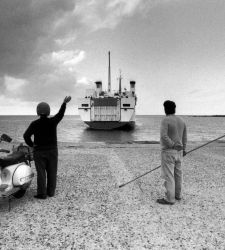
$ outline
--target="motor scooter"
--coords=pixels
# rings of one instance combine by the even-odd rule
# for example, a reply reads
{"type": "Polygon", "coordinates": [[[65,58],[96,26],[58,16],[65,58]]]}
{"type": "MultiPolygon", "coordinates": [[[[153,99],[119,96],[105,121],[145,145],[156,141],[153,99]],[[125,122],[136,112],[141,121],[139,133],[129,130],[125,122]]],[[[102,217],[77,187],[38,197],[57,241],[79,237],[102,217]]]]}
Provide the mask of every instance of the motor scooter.
{"type": "MultiPolygon", "coordinates": [[[[22,144],[18,146],[13,148],[12,152],[9,150],[4,149],[0,149],[0,152],[9,153],[5,156],[0,158],[0,199],[8,198],[9,204],[9,211],[10,209],[10,202],[12,197],[19,198],[23,197],[31,183],[34,176],[34,174],[31,168],[31,161],[33,160],[32,153],[29,147],[22,144]]],[[[2,134],[0,138],[0,142],[4,141],[7,142],[11,142],[12,140],[8,135],[2,134]]]]}

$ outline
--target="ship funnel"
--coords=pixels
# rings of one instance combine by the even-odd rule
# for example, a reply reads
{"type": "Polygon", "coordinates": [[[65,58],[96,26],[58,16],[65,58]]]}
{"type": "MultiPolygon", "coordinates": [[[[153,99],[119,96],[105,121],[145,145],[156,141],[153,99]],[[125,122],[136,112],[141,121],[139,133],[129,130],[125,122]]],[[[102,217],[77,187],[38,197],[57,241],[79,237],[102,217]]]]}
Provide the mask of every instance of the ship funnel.
{"type": "Polygon", "coordinates": [[[130,92],[135,93],[135,86],[136,82],[134,81],[130,81],[130,92]]]}
{"type": "Polygon", "coordinates": [[[96,83],[96,91],[98,95],[102,92],[102,83],[103,82],[99,81],[94,82],[96,83]]]}

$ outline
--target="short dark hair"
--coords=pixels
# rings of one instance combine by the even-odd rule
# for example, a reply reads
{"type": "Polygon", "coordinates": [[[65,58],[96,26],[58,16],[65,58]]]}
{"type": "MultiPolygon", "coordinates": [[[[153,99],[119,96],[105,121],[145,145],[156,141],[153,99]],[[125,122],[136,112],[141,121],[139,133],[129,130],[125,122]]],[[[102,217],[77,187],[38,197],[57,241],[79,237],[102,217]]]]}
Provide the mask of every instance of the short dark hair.
{"type": "Polygon", "coordinates": [[[164,105],[165,112],[167,115],[171,114],[175,114],[176,105],[175,102],[168,100],[166,100],[163,105],[164,105]]]}

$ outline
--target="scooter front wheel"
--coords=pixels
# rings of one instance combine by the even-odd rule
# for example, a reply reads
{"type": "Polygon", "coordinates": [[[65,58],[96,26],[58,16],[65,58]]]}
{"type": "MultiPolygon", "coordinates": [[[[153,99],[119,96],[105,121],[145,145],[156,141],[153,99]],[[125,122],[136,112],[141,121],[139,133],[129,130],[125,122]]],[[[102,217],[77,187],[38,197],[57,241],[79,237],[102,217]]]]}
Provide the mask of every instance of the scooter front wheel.
{"type": "Polygon", "coordinates": [[[26,193],[26,189],[21,189],[16,192],[17,193],[12,194],[12,196],[18,199],[18,198],[22,198],[25,194],[26,193]]]}

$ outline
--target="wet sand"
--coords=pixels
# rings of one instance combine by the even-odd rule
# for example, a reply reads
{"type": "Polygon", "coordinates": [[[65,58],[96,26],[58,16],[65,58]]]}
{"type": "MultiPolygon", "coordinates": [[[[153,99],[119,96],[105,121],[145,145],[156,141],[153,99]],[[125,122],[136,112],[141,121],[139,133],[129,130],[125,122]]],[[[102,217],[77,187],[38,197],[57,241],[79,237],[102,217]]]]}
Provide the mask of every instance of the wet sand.
{"type": "MultiPolygon", "coordinates": [[[[59,161],[57,191],[55,197],[44,200],[37,200],[32,197],[36,192],[36,172],[33,165],[35,177],[29,189],[24,197],[18,200],[12,200],[11,209],[9,213],[7,202],[0,204],[0,221],[1,225],[0,242],[0,249],[89,249],[166,249],[225,249],[225,142],[214,143],[189,154],[184,159],[184,186],[183,199],[172,206],[161,205],[156,203],[156,199],[163,197],[164,191],[159,169],[132,183],[119,189],[120,185],[160,165],[159,143],[144,143],[110,144],[99,143],[71,144],[59,144],[59,161]]],[[[202,143],[190,143],[187,150],[197,147],[202,143]]]]}

